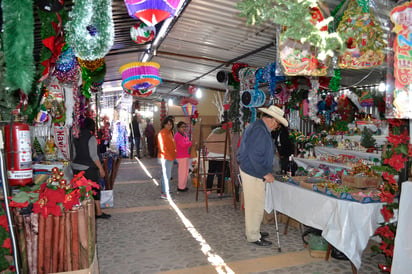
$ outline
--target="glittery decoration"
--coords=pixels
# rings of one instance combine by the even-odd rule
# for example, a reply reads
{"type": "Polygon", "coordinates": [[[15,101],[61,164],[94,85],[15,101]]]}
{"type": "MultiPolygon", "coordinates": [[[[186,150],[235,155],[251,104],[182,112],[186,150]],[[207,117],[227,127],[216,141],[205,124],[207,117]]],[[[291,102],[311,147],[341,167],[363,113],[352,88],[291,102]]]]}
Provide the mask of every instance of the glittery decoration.
{"type": "Polygon", "coordinates": [[[73,9],[70,14],[72,20],[67,23],[65,28],[67,32],[67,41],[73,46],[76,56],[84,60],[88,60],[90,61],[102,58],[108,53],[114,42],[114,25],[112,15],[112,0],[74,0],[74,4],[73,9]]]}
{"type": "Polygon", "coordinates": [[[151,41],[155,38],[156,32],[156,28],[153,26],[149,26],[145,24],[146,23],[140,21],[131,27],[130,32],[131,39],[137,44],[144,44],[151,41]]]}
{"type": "Polygon", "coordinates": [[[174,16],[177,8],[182,0],[153,0],[149,1],[143,0],[125,0],[125,4],[129,14],[133,18],[138,19],[144,22],[148,25],[155,25],[171,16],[174,16]]]}
{"type": "Polygon", "coordinates": [[[329,84],[329,88],[330,90],[335,92],[339,91],[341,78],[341,70],[339,69],[335,69],[334,71],[334,75],[331,79],[329,84]]]}
{"type": "Polygon", "coordinates": [[[248,67],[249,65],[242,63],[235,63],[234,65],[233,63],[232,69],[232,73],[233,77],[236,82],[240,82],[239,77],[239,70],[243,68],[248,67]]]}
{"type": "Polygon", "coordinates": [[[103,65],[105,61],[104,58],[102,58],[90,61],[81,59],[82,58],[77,58],[78,61],[82,68],[83,67],[84,67],[90,70],[90,71],[94,71],[103,65]]]}
{"type": "Polygon", "coordinates": [[[318,98],[319,81],[317,79],[315,80],[311,80],[311,84],[312,88],[310,90],[308,95],[309,111],[309,118],[315,122],[317,124],[319,124],[321,121],[320,117],[317,116],[318,106],[317,108],[318,98]]]}
{"type": "Polygon", "coordinates": [[[76,81],[78,79],[79,69],[80,68],[76,58],[72,49],[73,48],[67,47],[66,49],[62,51],[60,55],[57,59],[55,66],[55,71],[54,69],[53,75],[57,77],[61,83],[68,83],[76,81]]]}

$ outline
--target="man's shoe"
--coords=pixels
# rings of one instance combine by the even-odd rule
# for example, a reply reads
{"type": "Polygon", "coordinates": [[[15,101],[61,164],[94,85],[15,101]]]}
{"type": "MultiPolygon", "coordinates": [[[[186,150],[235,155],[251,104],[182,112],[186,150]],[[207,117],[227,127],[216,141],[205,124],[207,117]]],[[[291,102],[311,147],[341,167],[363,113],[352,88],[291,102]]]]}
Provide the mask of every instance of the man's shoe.
{"type": "Polygon", "coordinates": [[[107,219],[111,217],[111,215],[109,214],[103,213],[100,215],[96,215],[96,219],[97,218],[107,219]]]}
{"type": "Polygon", "coordinates": [[[177,188],[177,191],[182,192],[187,192],[189,189],[187,187],[183,189],[177,188]]]}
{"type": "Polygon", "coordinates": [[[267,232],[260,232],[261,238],[264,238],[269,236],[269,233],[267,232]]]}
{"type": "Polygon", "coordinates": [[[272,243],[273,242],[269,241],[266,240],[262,238],[259,240],[251,243],[261,247],[268,247],[272,245],[272,243]]]}

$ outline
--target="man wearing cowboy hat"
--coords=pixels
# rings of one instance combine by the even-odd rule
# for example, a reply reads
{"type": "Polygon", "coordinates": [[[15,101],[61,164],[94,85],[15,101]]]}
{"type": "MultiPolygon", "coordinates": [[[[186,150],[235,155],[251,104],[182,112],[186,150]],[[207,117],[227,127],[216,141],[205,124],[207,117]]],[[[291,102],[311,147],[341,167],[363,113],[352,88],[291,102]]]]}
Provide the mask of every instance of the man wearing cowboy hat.
{"type": "Polygon", "coordinates": [[[244,193],[245,213],[245,232],[248,242],[261,246],[269,246],[273,243],[263,238],[268,237],[268,233],[260,232],[260,227],[264,212],[265,196],[265,183],[272,183],[275,179],[271,173],[273,164],[274,152],[274,146],[271,131],[278,129],[281,124],[288,127],[288,121],[283,117],[284,111],[273,105],[267,108],[258,108],[262,113],[262,118],[247,127],[242,136],[237,158],[239,163],[244,193]]]}

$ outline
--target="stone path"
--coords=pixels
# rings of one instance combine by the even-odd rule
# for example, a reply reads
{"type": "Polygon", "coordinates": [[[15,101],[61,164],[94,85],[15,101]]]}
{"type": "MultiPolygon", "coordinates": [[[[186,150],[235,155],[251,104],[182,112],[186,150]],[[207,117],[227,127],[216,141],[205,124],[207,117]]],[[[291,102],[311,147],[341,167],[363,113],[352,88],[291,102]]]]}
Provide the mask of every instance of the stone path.
{"type": "MultiPolygon", "coordinates": [[[[100,274],[132,273],[166,273],[170,274],[215,273],[271,273],[316,274],[325,273],[348,274],[352,273],[350,263],[332,258],[327,261],[309,256],[308,250],[304,248],[299,230],[289,226],[287,235],[280,234],[281,254],[278,250],[274,224],[262,224],[262,230],[270,233],[269,239],[275,243],[271,248],[259,248],[247,243],[244,234],[244,219],[238,206],[234,209],[232,197],[228,195],[222,199],[213,193],[209,200],[209,212],[206,213],[203,192],[199,193],[199,201],[195,200],[196,190],[189,181],[189,192],[177,193],[177,165],[173,167],[171,187],[173,191],[171,201],[160,199],[160,166],[156,159],[144,158],[138,161],[126,159],[122,161],[114,187],[114,208],[103,210],[113,216],[109,219],[97,219],[97,246],[100,274]]],[[[359,274],[379,273],[378,263],[384,262],[383,256],[373,254],[368,247],[362,258],[362,265],[359,274]]],[[[284,225],[280,223],[280,231],[283,232],[284,225]]]]}

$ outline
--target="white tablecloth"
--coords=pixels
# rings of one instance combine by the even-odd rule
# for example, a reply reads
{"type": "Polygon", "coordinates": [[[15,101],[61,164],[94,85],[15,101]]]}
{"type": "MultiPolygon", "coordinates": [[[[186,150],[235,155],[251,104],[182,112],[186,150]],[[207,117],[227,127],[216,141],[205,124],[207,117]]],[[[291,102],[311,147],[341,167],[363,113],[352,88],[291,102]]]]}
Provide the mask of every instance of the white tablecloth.
{"type": "Polygon", "coordinates": [[[338,168],[340,169],[344,168],[345,169],[351,169],[351,166],[346,165],[342,163],[331,163],[326,161],[322,161],[313,159],[297,158],[294,158],[294,160],[298,166],[303,167],[305,170],[309,168],[317,168],[321,165],[324,165],[334,169],[338,168]]]}
{"type": "Polygon", "coordinates": [[[379,225],[381,203],[364,204],[348,201],[338,199],[293,185],[276,181],[267,185],[265,211],[270,212],[274,209],[306,225],[322,230],[322,235],[328,242],[346,255],[351,261],[358,270],[361,264],[361,256],[368,243],[369,239],[373,234],[379,225]]]}
{"type": "Polygon", "coordinates": [[[397,230],[396,234],[393,260],[391,272],[393,274],[398,274],[411,273],[412,267],[412,221],[411,217],[412,207],[412,182],[403,182],[402,185],[402,190],[400,198],[399,211],[397,230]]]}

